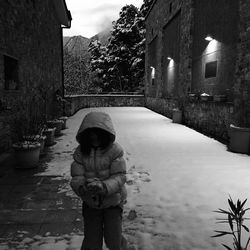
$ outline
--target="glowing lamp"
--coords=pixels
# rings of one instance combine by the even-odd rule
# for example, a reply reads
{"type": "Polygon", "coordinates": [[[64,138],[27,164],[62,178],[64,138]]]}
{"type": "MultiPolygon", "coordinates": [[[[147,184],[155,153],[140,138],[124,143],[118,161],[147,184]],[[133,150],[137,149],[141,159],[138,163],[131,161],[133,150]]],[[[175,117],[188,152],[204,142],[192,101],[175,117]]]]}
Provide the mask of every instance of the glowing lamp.
{"type": "Polygon", "coordinates": [[[168,60],[172,60],[172,58],[171,57],[167,57],[168,60]]]}
{"type": "Polygon", "coordinates": [[[210,35],[207,35],[205,38],[206,41],[212,41],[213,39],[214,38],[210,35]]]}

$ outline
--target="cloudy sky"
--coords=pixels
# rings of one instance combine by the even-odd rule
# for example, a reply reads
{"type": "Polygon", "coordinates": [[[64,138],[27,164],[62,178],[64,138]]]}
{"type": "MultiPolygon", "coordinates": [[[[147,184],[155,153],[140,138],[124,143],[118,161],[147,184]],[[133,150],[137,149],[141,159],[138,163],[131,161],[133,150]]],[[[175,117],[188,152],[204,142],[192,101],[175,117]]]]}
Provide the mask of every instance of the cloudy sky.
{"type": "Polygon", "coordinates": [[[72,21],[72,25],[70,29],[64,29],[63,34],[65,36],[70,36],[81,35],[88,38],[92,37],[94,35],[100,31],[104,29],[113,21],[118,19],[121,8],[127,4],[132,4],[139,8],[144,0],[66,0],[67,6],[71,13],[73,19],[72,21]]]}

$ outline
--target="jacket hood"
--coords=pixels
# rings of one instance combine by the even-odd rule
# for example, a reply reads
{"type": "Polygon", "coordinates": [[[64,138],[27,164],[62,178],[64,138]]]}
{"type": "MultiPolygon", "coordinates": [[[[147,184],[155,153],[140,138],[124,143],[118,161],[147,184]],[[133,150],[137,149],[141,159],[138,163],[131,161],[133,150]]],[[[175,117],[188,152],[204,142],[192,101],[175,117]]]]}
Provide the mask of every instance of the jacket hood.
{"type": "Polygon", "coordinates": [[[94,111],[89,113],[84,117],[76,136],[76,140],[79,142],[80,135],[88,129],[93,128],[98,128],[103,130],[107,132],[112,135],[111,138],[112,138],[111,141],[112,143],[115,139],[116,133],[110,116],[106,113],[102,112],[98,112],[94,111]]]}

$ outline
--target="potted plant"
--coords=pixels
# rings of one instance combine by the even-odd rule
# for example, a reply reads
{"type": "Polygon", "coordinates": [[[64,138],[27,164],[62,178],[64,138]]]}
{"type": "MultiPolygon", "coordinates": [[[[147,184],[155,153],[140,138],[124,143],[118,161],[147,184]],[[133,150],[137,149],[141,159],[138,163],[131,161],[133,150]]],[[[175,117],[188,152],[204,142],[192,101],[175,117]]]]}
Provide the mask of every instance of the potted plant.
{"type": "Polygon", "coordinates": [[[62,116],[60,117],[60,113],[61,115],[64,108],[66,101],[67,103],[66,99],[61,96],[61,91],[58,89],[55,93],[56,112],[57,117],[59,117],[52,120],[47,121],[47,125],[50,129],[51,128],[55,127],[55,136],[60,136],[61,134],[61,130],[65,129],[66,128],[66,124],[67,118],[66,116],[62,116]]]}
{"type": "Polygon", "coordinates": [[[203,101],[212,101],[213,100],[213,96],[206,93],[202,93],[200,96],[200,100],[203,101]]]}
{"type": "Polygon", "coordinates": [[[43,133],[43,129],[41,125],[41,128],[37,134],[24,136],[24,139],[27,141],[36,141],[40,143],[40,155],[43,155],[44,153],[45,143],[47,138],[46,134],[43,133]]]}
{"type": "Polygon", "coordinates": [[[234,122],[231,123],[228,130],[229,138],[228,149],[233,152],[246,154],[250,154],[250,124],[248,112],[249,112],[247,102],[246,104],[244,100],[241,100],[241,102],[235,102],[234,111],[234,122]]]}
{"type": "Polygon", "coordinates": [[[67,121],[68,117],[67,116],[64,116],[57,118],[62,121],[63,121],[62,130],[66,129],[67,127],[67,121]]]}
{"type": "Polygon", "coordinates": [[[182,122],[182,111],[178,108],[174,108],[172,111],[172,119],[173,123],[177,123],[181,124],[182,122]]]}
{"type": "Polygon", "coordinates": [[[247,220],[250,218],[246,217],[246,213],[250,208],[245,206],[247,199],[246,199],[242,202],[238,198],[238,200],[234,202],[230,196],[228,200],[229,207],[226,211],[226,209],[219,209],[213,212],[219,213],[219,214],[224,216],[225,217],[217,218],[217,223],[218,223],[227,225],[227,229],[223,230],[213,230],[216,234],[210,237],[217,237],[230,236],[232,239],[232,246],[227,245],[225,244],[221,244],[223,245],[225,249],[232,250],[247,250],[250,242],[249,229],[249,228],[246,224],[247,220]],[[247,235],[242,235],[245,234],[247,235]]]}
{"type": "Polygon", "coordinates": [[[229,131],[229,138],[230,138],[228,147],[230,151],[238,153],[250,154],[250,128],[248,127],[239,127],[232,124],[230,124],[229,131]]]}
{"type": "Polygon", "coordinates": [[[42,99],[43,107],[43,121],[44,125],[42,134],[45,136],[46,136],[45,145],[46,146],[51,146],[55,144],[55,132],[56,128],[52,123],[48,122],[48,110],[47,105],[49,101],[49,96],[52,90],[52,86],[50,85],[48,85],[42,84],[38,86],[38,90],[40,95],[42,99]]]}
{"type": "Polygon", "coordinates": [[[12,118],[12,122],[11,126],[13,131],[14,139],[13,137],[14,144],[13,142],[14,157],[16,161],[15,168],[32,168],[37,166],[39,161],[40,154],[41,144],[38,139],[37,135],[38,135],[41,128],[39,121],[37,120],[35,116],[30,116],[26,109],[16,111],[12,118]]]}
{"type": "Polygon", "coordinates": [[[193,93],[189,93],[188,96],[189,100],[192,102],[193,101],[197,101],[199,97],[197,94],[193,93]]]}
{"type": "Polygon", "coordinates": [[[60,136],[61,134],[61,130],[62,130],[64,125],[64,121],[59,119],[55,119],[47,121],[47,127],[51,129],[54,129],[55,127],[55,136],[60,136]]]}
{"type": "Polygon", "coordinates": [[[214,95],[214,101],[217,102],[225,102],[227,100],[227,96],[225,95],[214,95]]]}
{"type": "Polygon", "coordinates": [[[45,145],[46,146],[51,146],[55,144],[56,143],[55,140],[55,132],[56,128],[55,127],[51,128],[48,128],[47,125],[43,131],[43,135],[46,136],[45,145]]]}
{"type": "Polygon", "coordinates": [[[55,97],[54,97],[56,105],[56,116],[61,118],[63,119],[61,120],[65,120],[65,117],[67,121],[67,117],[63,116],[62,116],[65,110],[65,106],[68,102],[69,103],[63,96],[62,91],[59,89],[55,91],[55,97]]]}

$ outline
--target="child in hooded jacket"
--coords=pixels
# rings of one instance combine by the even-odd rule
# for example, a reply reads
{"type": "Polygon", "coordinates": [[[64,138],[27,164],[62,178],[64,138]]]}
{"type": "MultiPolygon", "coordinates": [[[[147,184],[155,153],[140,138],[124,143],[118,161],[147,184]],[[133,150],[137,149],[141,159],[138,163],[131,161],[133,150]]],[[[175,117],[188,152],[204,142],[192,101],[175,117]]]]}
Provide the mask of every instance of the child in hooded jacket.
{"type": "Polygon", "coordinates": [[[107,246],[111,250],[120,250],[123,239],[122,234],[122,215],[123,205],[126,201],[126,191],[125,187],[126,175],[126,165],[123,156],[123,149],[115,140],[116,135],[112,121],[109,115],[103,112],[90,112],[84,118],[76,136],[79,145],[76,149],[73,155],[74,162],[71,165],[71,186],[75,193],[82,199],[83,203],[84,238],[81,250],[102,250],[103,237],[107,246]]]}

